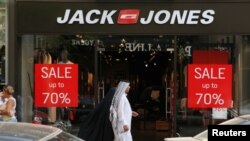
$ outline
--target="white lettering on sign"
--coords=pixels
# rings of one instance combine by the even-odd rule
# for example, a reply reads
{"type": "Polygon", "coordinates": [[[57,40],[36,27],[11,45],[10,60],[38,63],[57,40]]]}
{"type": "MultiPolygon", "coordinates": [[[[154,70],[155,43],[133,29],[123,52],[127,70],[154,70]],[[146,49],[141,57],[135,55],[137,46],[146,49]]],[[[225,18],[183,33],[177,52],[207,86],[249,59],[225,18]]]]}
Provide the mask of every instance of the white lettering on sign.
{"type": "MultiPolygon", "coordinates": [[[[94,46],[94,40],[83,39],[75,40],[77,39],[73,39],[71,40],[72,44],[73,45],[77,45],[90,46],[94,46]]],[[[103,43],[102,42],[102,44],[103,44],[103,43]]]]}
{"type": "Polygon", "coordinates": [[[203,19],[200,20],[201,24],[210,24],[214,21],[214,17],[211,15],[215,15],[215,11],[213,10],[205,10],[202,14],[203,19]]]}
{"type": "Polygon", "coordinates": [[[217,68],[219,69],[211,68],[198,68],[200,67],[194,69],[195,73],[194,77],[197,79],[225,79],[225,72],[226,68],[217,68]]]}
{"type": "Polygon", "coordinates": [[[191,50],[192,46],[186,46],[185,49],[185,56],[189,56],[190,58],[191,54],[191,50]]]}
{"type": "Polygon", "coordinates": [[[125,51],[131,51],[129,52],[136,51],[145,51],[144,43],[125,43],[125,51]]]}
{"type": "Polygon", "coordinates": [[[157,12],[153,10],[151,10],[148,15],[147,18],[143,17],[140,20],[141,24],[148,24],[152,22],[152,21],[158,24],[165,24],[168,22],[171,24],[199,24],[197,23],[206,24],[210,24],[214,21],[214,17],[212,16],[216,13],[215,12],[214,10],[203,10],[205,11],[197,10],[183,10],[183,12],[182,12],[179,10],[175,10],[171,13],[170,11],[166,10],[161,10],[157,12]]]}
{"type": "MultiPolygon", "coordinates": [[[[166,10],[161,10],[157,11],[153,10],[149,10],[148,14],[146,16],[142,16],[138,22],[145,25],[153,22],[157,24],[188,24],[186,25],[193,24],[211,24],[214,20],[215,11],[211,9],[206,9],[208,10],[172,10],[174,11],[166,10]]],[[[103,10],[93,9],[89,11],[84,12],[86,11],[80,10],[73,11],[70,9],[66,9],[63,16],[61,17],[57,17],[57,23],[62,24],[71,24],[75,23],[82,24],[114,24],[114,21],[120,19],[114,19],[115,16],[114,16],[117,12],[117,10],[103,10]]],[[[132,14],[124,14],[119,18],[122,19],[136,19],[138,15],[139,14],[135,14],[131,13],[132,14]]],[[[135,9],[133,10],[138,10],[139,12],[139,9],[135,9]]]]}
{"type": "Polygon", "coordinates": [[[50,68],[46,67],[42,67],[41,70],[42,74],[41,75],[42,78],[72,78],[72,73],[71,75],[72,67],[67,67],[63,68],[63,69],[58,67],[54,68],[55,67],[50,68]]]}
{"type": "Polygon", "coordinates": [[[114,24],[112,17],[116,12],[116,10],[110,10],[112,11],[104,10],[103,10],[102,14],[101,11],[97,9],[95,9],[91,10],[86,13],[86,17],[84,19],[84,15],[83,10],[76,10],[73,15],[74,16],[70,17],[71,10],[70,9],[66,9],[63,17],[57,17],[57,23],[62,24],[69,23],[67,24],[72,24],[76,22],[76,23],[83,24],[86,22],[88,24],[95,24],[99,22],[100,20],[100,24],[105,24],[106,20],[108,23],[109,24],[114,24]],[[96,18],[93,18],[94,17],[96,18]]]}
{"type": "Polygon", "coordinates": [[[86,13],[85,22],[84,21],[84,14],[82,10],[76,10],[73,15],[71,18],[70,15],[71,10],[70,9],[66,9],[63,17],[57,17],[57,23],[62,24],[68,23],[69,24],[73,24],[75,22],[80,24],[84,24],[86,22],[88,24],[95,24],[99,22],[100,20],[100,24],[105,24],[106,20],[108,23],[109,24],[114,24],[114,22],[112,18],[113,15],[115,14],[116,10],[110,10],[112,11],[105,10],[104,9],[102,13],[100,10],[96,9],[90,10],[90,11],[86,13]],[[96,18],[93,18],[94,17],[96,18]]]}

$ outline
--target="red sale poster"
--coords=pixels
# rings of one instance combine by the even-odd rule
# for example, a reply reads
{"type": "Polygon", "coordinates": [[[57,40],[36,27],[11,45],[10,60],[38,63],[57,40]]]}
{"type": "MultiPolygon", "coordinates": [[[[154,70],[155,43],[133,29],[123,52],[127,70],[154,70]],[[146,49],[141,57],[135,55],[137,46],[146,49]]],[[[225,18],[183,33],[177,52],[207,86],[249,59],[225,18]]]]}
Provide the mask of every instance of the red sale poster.
{"type": "Polygon", "coordinates": [[[35,107],[77,107],[78,105],[78,65],[76,64],[35,64],[35,80],[34,84],[35,88],[35,107]]]}
{"type": "Polygon", "coordinates": [[[188,67],[188,107],[191,108],[231,108],[232,104],[231,105],[232,99],[232,65],[226,64],[189,64],[188,67]]]}

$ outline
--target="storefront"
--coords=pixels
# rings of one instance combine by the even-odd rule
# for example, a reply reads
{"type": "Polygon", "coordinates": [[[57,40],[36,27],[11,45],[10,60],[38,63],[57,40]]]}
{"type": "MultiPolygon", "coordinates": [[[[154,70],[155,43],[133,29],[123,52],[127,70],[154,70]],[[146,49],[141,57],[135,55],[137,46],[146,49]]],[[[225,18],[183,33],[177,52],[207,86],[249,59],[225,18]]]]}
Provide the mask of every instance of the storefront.
{"type": "MultiPolygon", "coordinates": [[[[130,100],[134,108],[143,114],[143,121],[147,123],[148,119],[155,121],[171,119],[174,133],[180,122],[193,123],[187,126],[202,126],[202,121],[195,123],[193,117],[201,117],[200,107],[187,107],[189,85],[187,75],[187,64],[209,64],[230,64],[232,68],[231,78],[232,84],[229,88],[230,92],[229,101],[233,100],[234,106],[238,113],[244,114],[246,108],[244,104],[250,99],[247,87],[249,74],[248,67],[248,50],[250,38],[250,21],[248,17],[250,2],[224,1],[202,2],[193,0],[189,2],[185,1],[167,2],[104,2],[64,1],[41,1],[15,0],[15,19],[16,23],[15,30],[15,50],[16,56],[10,62],[11,69],[19,71],[12,72],[16,77],[12,78],[11,82],[15,82],[17,92],[21,97],[20,106],[22,107],[20,117],[22,121],[32,122],[34,94],[34,85],[39,82],[34,81],[34,65],[45,61],[38,56],[44,53],[50,55],[50,61],[46,63],[53,64],[58,63],[59,51],[66,48],[69,54],[69,60],[78,65],[78,90],[79,104],[82,100],[86,103],[77,108],[83,109],[87,106],[92,107],[91,103],[97,104],[102,98],[109,87],[121,79],[126,79],[131,82],[132,90],[130,100]],[[207,51],[203,56],[199,51],[207,51]],[[207,55],[214,51],[211,56],[207,55]]],[[[228,99],[219,99],[219,94],[213,101],[220,100],[228,101],[228,99]]],[[[145,126],[142,128],[150,128],[145,126]]],[[[159,127],[151,127],[156,129],[159,127]]]]}

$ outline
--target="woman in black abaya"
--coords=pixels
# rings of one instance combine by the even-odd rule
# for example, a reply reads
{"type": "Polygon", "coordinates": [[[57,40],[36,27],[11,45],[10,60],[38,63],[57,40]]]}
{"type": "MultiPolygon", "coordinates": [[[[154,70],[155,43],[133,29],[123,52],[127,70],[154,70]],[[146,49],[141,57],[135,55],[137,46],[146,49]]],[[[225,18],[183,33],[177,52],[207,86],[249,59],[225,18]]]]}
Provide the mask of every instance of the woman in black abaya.
{"type": "Polygon", "coordinates": [[[111,88],[107,94],[98,106],[82,121],[79,132],[78,133],[78,137],[79,137],[87,141],[113,141],[114,139],[114,135],[111,123],[109,119],[110,112],[110,108],[113,96],[115,92],[115,88],[111,88]]]}

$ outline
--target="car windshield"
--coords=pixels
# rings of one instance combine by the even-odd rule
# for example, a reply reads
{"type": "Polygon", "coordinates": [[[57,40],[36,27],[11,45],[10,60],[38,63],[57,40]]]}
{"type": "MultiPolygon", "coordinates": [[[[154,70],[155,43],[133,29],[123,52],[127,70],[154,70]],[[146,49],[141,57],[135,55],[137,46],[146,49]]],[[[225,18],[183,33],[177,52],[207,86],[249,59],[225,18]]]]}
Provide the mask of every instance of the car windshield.
{"type": "MultiPolygon", "coordinates": [[[[250,116],[240,116],[242,117],[237,117],[230,120],[224,122],[219,125],[250,125],[250,116]]],[[[203,141],[207,141],[208,139],[208,135],[207,130],[204,131],[194,136],[195,139],[203,141]]]]}
{"type": "Polygon", "coordinates": [[[52,136],[52,135],[54,136],[63,131],[60,130],[55,128],[44,126],[38,126],[34,124],[28,124],[24,123],[20,124],[10,123],[1,123],[0,126],[0,139],[4,140],[5,139],[6,141],[11,140],[18,140],[16,141],[23,140],[28,140],[26,139],[33,140],[39,140],[45,137],[52,136]],[[7,137],[9,139],[7,140],[7,137]]]}
{"type": "Polygon", "coordinates": [[[0,141],[45,141],[83,141],[83,140],[69,133],[65,132],[60,129],[51,126],[39,125],[37,124],[21,123],[22,122],[16,123],[0,122],[0,141]]]}

